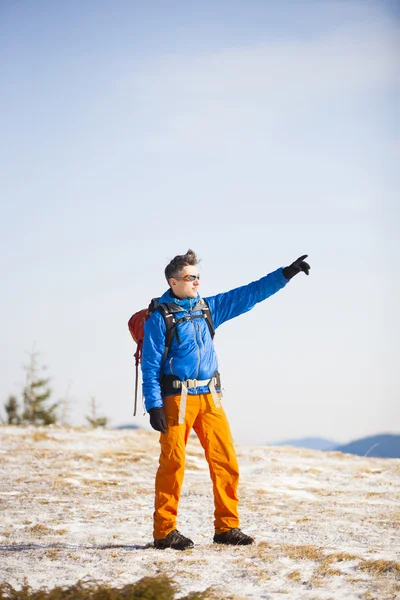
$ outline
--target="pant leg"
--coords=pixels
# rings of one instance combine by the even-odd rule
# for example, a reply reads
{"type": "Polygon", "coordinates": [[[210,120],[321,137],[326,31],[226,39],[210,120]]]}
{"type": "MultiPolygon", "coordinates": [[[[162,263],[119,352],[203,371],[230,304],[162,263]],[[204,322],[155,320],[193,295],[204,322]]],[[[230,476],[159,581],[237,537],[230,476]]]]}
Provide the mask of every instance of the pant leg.
{"type": "Polygon", "coordinates": [[[228,421],[222,406],[216,408],[211,394],[205,394],[200,396],[202,400],[200,410],[194,423],[193,427],[204,449],[206,458],[209,465],[210,474],[213,484],[215,510],[214,514],[215,518],[214,522],[215,530],[217,534],[239,526],[238,503],[237,489],[239,478],[238,462],[228,421]]]}
{"type": "Polygon", "coordinates": [[[153,534],[155,539],[164,539],[172,530],[176,529],[177,512],[184,475],[185,464],[186,444],[200,405],[199,396],[192,396],[188,395],[186,408],[185,423],[179,425],[178,421],[180,401],[180,395],[164,397],[164,409],[168,425],[166,434],[160,434],[160,440],[161,450],[158,469],[155,482],[155,498],[154,527],[153,534]]]}

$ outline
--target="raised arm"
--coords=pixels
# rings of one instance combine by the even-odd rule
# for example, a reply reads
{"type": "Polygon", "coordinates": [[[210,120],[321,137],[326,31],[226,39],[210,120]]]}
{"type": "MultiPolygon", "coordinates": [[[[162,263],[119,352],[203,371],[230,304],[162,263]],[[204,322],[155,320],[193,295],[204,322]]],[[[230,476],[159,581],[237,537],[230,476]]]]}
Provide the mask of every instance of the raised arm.
{"type": "Polygon", "coordinates": [[[232,290],[211,297],[205,298],[209,305],[213,319],[215,329],[224,322],[251,310],[256,304],[264,300],[274,294],[285,286],[289,280],[284,276],[282,267],[258,280],[232,290]]]}

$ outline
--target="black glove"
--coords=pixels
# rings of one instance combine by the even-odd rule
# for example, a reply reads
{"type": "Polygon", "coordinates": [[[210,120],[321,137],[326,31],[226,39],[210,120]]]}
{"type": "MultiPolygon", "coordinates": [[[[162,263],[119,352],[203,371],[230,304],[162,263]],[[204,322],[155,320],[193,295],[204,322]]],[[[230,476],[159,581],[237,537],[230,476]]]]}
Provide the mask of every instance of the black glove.
{"type": "Polygon", "coordinates": [[[159,431],[164,434],[166,433],[167,429],[167,424],[165,414],[163,408],[153,408],[149,410],[150,419],[150,423],[151,427],[157,431],[159,431]]]}
{"type": "Polygon", "coordinates": [[[309,255],[304,255],[300,257],[289,266],[285,267],[282,271],[285,277],[289,280],[301,271],[309,275],[310,265],[303,260],[309,255]]]}

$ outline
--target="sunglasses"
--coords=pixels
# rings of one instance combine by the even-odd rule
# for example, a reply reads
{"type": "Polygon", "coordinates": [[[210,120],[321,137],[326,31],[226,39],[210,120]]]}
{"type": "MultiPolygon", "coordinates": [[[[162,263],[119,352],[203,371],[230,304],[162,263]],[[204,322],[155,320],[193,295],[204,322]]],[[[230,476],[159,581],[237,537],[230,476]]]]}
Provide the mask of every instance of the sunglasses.
{"type": "Polygon", "coordinates": [[[185,275],[184,277],[176,278],[176,279],[185,281],[186,282],[192,282],[196,280],[200,280],[200,276],[199,274],[197,275],[185,275]]]}

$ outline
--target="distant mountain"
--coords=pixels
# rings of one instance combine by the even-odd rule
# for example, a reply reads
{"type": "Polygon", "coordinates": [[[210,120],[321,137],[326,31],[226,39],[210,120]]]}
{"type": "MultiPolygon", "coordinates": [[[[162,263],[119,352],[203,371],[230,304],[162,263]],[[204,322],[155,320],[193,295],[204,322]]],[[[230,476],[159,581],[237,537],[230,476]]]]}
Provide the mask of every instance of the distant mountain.
{"type": "Polygon", "coordinates": [[[340,444],[324,438],[315,437],[286,440],[268,444],[272,446],[292,446],[292,447],[326,451],[337,451],[362,456],[386,458],[400,458],[400,434],[380,434],[373,436],[366,437],[344,444],[340,444]]]}
{"type": "Polygon", "coordinates": [[[267,445],[275,446],[279,446],[284,445],[291,446],[299,448],[305,448],[315,450],[330,450],[337,447],[337,443],[327,439],[316,437],[311,437],[309,438],[304,438],[288,440],[272,443],[267,445]]]}
{"type": "Polygon", "coordinates": [[[140,429],[142,428],[138,425],[134,424],[124,424],[120,425],[113,428],[119,430],[124,429],[140,429]]]}
{"type": "Polygon", "coordinates": [[[356,455],[361,456],[387,458],[400,458],[400,434],[382,434],[363,438],[344,445],[336,446],[333,450],[356,455]]]}

